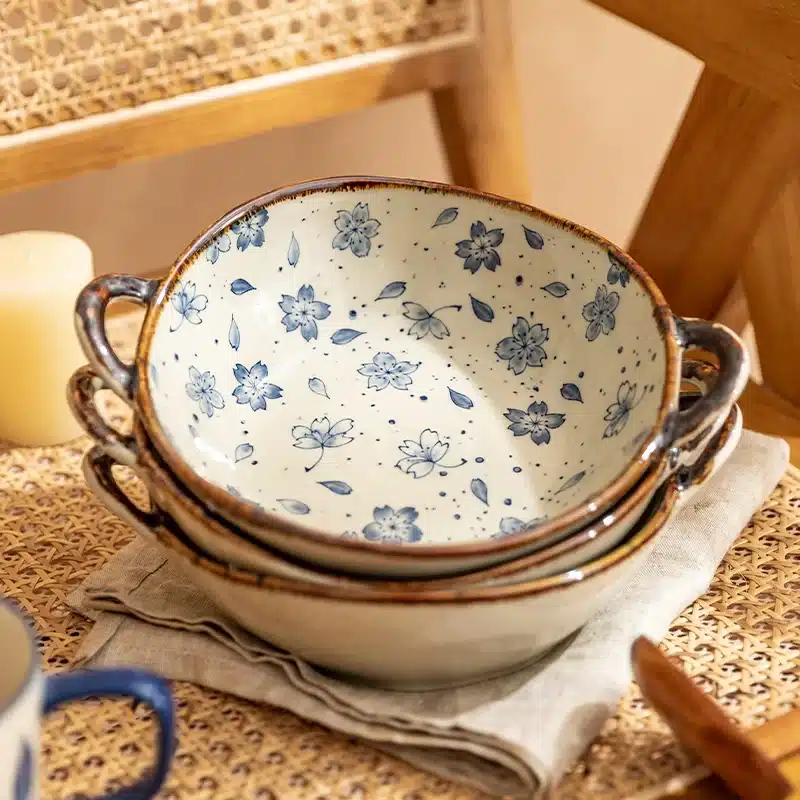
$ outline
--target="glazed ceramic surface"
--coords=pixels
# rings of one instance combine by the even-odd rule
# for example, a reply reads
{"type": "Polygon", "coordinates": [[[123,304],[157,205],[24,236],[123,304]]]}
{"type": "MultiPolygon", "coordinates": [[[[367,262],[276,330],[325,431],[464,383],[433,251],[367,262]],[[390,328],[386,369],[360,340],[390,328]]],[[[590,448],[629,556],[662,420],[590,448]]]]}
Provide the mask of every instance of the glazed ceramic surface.
{"type": "Polygon", "coordinates": [[[278,578],[260,579],[245,572],[232,570],[195,552],[177,527],[164,527],[164,516],[144,514],[125,498],[111,478],[111,463],[96,447],[85,459],[86,479],[108,507],[131,522],[143,536],[160,544],[179,569],[247,630],[318,666],[397,688],[433,687],[476,680],[514,668],[537,657],[575,631],[603,607],[647,557],[681,493],[671,484],[662,486],[630,539],[584,569],[511,586],[466,588],[440,592],[370,597],[344,588],[313,585],[278,578]]]}
{"type": "MultiPolygon", "coordinates": [[[[125,373],[123,391],[134,398],[148,433],[168,464],[205,503],[272,544],[306,559],[350,571],[415,575],[472,568],[490,551],[496,561],[507,537],[530,538],[540,528],[559,539],[618,500],[667,448],[677,401],[680,331],[654,286],[627,257],[596,236],[529,208],[474,193],[413,183],[352,180],[320,182],[277,193],[231,213],[188,250],[163,285],[135,282],[133,294],[151,303],[139,349],[137,378],[125,373]],[[330,546],[338,541],[372,546],[373,552],[388,553],[398,546],[418,551],[478,547],[480,558],[444,565],[407,558],[397,563],[330,546]]],[[[727,411],[737,394],[726,373],[727,411]]],[[[735,389],[747,369],[740,352],[735,389]]]]}
{"type": "MultiPolygon", "coordinates": [[[[644,511],[664,477],[664,468],[652,469],[620,503],[579,531],[528,556],[450,579],[436,579],[403,584],[359,580],[342,575],[313,569],[285,558],[279,553],[251,539],[206,509],[197,499],[183,491],[140,431],[136,472],[148,489],[152,502],[172,519],[199,551],[223,563],[262,575],[333,586],[339,585],[368,592],[431,590],[455,585],[520,582],[555,574],[583,565],[609,551],[625,538],[644,511]]],[[[715,444],[714,470],[722,464],[737,442],[741,427],[741,415],[734,409],[728,420],[728,429],[720,433],[724,440],[715,444]]],[[[693,378],[698,390],[705,391],[718,374],[714,367],[690,361],[684,363],[684,377],[692,377],[699,371],[705,372],[702,379],[693,378]]],[[[92,373],[85,368],[79,372],[75,382],[86,381],[92,373]]],[[[681,406],[697,400],[682,393],[681,406]]]]}

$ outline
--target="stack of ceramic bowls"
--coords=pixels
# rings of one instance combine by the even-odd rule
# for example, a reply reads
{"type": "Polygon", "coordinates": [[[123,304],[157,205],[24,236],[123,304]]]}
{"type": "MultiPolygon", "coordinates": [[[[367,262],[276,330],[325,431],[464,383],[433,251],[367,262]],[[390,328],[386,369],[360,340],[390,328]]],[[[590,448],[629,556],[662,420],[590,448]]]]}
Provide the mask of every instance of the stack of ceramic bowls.
{"type": "Polygon", "coordinates": [[[535,659],[579,628],[611,597],[647,554],[688,489],[700,485],[734,447],[740,426],[735,401],[747,380],[747,357],[739,340],[721,325],[674,317],[654,283],[627,255],[596,235],[525,205],[461,189],[419,182],[361,178],[318,181],[276,191],[233,210],[192,243],[161,282],[107,275],[88,285],[77,302],[78,330],[91,365],[75,374],[70,393],[75,413],[98,443],[86,458],[87,480],[111,509],[128,519],[242,627],[321,667],[394,686],[442,685],[496,674],[535,659]],[[104,319],[107,303],[119,297],[148,306],[134,365],[122,364],[107,341],[104,319]],[[114,432],[98,414],[93,393],[106,387],[121,396],[136,412],[133,437],[114,432]],[[133,467],[151,494],[152,510],[143,513],[123,493],[111,472],[114,463],[133,467]],[[690,347],[712,353],[714,364],[683,358],[690,347]],[[683,375],[696,389],[679,403],[683,375]]]}

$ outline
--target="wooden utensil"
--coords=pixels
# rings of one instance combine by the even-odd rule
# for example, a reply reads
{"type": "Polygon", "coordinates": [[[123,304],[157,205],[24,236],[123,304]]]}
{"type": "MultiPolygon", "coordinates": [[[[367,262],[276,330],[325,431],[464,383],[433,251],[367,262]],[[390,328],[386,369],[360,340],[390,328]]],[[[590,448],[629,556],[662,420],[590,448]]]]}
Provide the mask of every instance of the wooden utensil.
{"type": "Polygon", "coordinates": [[[633,643],[632,654],[634,673],[644,696],[665,720],[680,741],[693,752],[738,796],[746,800],[800,800],[800,792],[794,789],[788,777],[758,747],[736,728],[714,701],[704,693],[647,638],[641,636],[633,643]]]}

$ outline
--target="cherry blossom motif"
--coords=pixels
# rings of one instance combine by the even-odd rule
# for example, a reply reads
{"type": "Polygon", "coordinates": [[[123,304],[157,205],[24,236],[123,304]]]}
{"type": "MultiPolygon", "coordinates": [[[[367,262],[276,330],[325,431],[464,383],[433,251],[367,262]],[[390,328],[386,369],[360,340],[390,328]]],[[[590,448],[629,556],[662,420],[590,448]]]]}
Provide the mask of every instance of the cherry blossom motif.
{"type": "Polygon", "coordinates": [[[357,257],[364,257],[369,254],[371,247],[371,239],[377,235],[380,224],[376,219],[370,218],[368,203],[357,203],[352,212],[340,210],[335,220],[335,225],[338,231],[332,242],[333,249],[344,250],[350,249],[357,257]]]}
{"type": "Polygon", "coordinates": [[[518,317],[512,328],[512,336],[505,338],[498,343],[495,352],[498,357],[509,362],[508,368],[518,375],[522,374],[527,367],[542,367],[547,355],[542,345],[548,340],[550,330],[539,323],[532,325],[523,317],[518,317]]]}
{"type": "Polygon", "coordinates": [[[409,375],[418,369],[419,365],[408,361],[399,361],[389,352],[380,352],[373,357],[372,363],[364,363],[358,370],[359,374],[370,377],[366,386],[381,391],[390,385],[394,388],[400,390],[406,390],[413,382],[409,375]]]}

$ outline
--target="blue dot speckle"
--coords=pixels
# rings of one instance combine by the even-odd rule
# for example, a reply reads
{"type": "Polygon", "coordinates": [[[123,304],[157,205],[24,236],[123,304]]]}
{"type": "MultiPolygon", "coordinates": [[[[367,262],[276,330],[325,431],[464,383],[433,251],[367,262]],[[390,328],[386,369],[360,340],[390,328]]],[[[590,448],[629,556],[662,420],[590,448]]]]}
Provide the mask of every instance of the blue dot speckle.
{"type": "Polygon", "coordinates": [[[484,463],[485,459],[482,457],[478,457],[475,459],[476,463],[484,463]]]}

